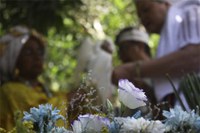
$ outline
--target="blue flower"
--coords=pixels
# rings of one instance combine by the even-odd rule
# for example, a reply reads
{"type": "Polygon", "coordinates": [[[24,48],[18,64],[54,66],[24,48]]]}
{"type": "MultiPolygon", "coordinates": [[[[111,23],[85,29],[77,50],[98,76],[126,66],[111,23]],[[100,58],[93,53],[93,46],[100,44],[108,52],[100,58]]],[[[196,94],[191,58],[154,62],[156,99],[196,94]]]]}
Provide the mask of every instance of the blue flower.
{"type": "Polygon", "coordinates": [[[170,111],[163,111],[163,117],[164,115],[167,119],[165,121],[166,129],[173,132],[187,132],[191,131],[196,132],[200,130],[200,119],[199,115],[196,114],[194,110],[193,110],[189,112],[183,111],[180,106],[175,107],[174,109],[170,109],[170,111]]]}
{"type": "Polygon", "coordinates": [[[39,105],[39,108],[36,108],[34,107],[30,109],[30,113],[26,112],[24,112],[23,122],[24,121],[29,121],[33,122],[34,128],[35,131],[38,132],[42,133],[45,132],[49,132],[57,125],[55,125],[57,120],[61,119],[65,121],[65,118],[61,115],[58,113],[61,111],[55,108],[53,109],[51,104],[46,104],[44,105],[39,105]]]}

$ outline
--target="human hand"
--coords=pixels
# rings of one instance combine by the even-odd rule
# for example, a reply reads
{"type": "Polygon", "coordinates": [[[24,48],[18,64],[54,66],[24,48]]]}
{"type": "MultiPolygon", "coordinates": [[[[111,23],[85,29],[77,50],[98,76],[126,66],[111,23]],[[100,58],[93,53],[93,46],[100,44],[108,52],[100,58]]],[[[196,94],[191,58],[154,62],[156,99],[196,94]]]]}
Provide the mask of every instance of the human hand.
{"type": "Polygon", "coordinates": [[[110,44],[110,42],[106,40],[104,40],[101,46],[102,49],[106,52],[110,54],[112,54],[113,50],[111,45],[113,44],[110,44]]]}
{"type": "Polygon", "coordinates": [[[124,64],[115,68],[112,73],[112,79],[111,79],[113,84],[118,85],[118,81],[121,79],[127,79],[131,81],[133,80],[133,77],[134,73],[133,75],[134,69],[134,63],[128,63],[124,64]]]}

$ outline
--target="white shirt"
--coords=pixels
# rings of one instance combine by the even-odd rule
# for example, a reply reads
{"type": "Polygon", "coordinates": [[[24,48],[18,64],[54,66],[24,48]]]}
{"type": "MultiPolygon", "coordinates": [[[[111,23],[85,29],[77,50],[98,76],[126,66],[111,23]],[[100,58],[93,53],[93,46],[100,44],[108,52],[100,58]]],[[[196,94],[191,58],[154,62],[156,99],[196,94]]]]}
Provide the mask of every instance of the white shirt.
{"type": "MultiPolygon", "coordinates": [[[[189,44],[200,44],[200,1],[198,0],[193,0],[185,1],[185,0],[177,3],[170,8],[168,13],[166,22],[162,30],[160,40],[157,51],[157,58],[159,58],[166,55],[178,50],[189,44]]],[[[157,98],[158,101],[160,101],[167,95],[174,92],[172,86],[169,81],[165,78],[160,78],[162,79],[155,79],[155,94],[157,98]]],[[[176,88],[178,88],[179,83],[179,79],[177,79],[173,78],[172,80],[176,88]]]]}

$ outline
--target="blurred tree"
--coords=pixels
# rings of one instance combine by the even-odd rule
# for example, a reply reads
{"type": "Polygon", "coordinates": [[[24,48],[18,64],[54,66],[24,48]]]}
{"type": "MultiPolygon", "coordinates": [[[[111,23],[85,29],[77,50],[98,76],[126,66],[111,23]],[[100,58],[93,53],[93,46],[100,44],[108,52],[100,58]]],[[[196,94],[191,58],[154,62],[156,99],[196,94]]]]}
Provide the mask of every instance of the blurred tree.
{"type": "MultiPolygon", "coordinates": [[[[73,89],[73,73],[76,66],[76,50],[79,46],[82,39],[87,36],[90,36],[95,39],[101,39],[107,36],[114,38],[118,30],[126,26],[135,25],[139,24],[135,9],[134,3],[130,0],[109,0],[105,1],[101,0],[0,0],[0,36],[9,28],[15,25],[26,25],[32,28],[36,29],[45,35],[49,43],[47,51],[46,63],[46,67],[45,72],[42,78],[43,80],[48,81],[47,85],[55,90],[59,88],[68,88],[73,89]]],[[[115,59],[115,63],[117,60],[116,55],[114,55],[115,59]]]]}
{"type": "Polygon", "coordinates": [[[62,12],[72,10],[77,10],[82,3],[81,0],[31,0],[1,0],[0,3],[0,21],[4,30],[5,29],[12,27],[11,26],[20,24],[24,25],[28,25],[29,27],[33,27],[39,31],[43,33],[47,33],[48,29],[49,28],[53,26],[57,26],[57,29],[62,29],[63,25],[63,23],[62,12]]]}

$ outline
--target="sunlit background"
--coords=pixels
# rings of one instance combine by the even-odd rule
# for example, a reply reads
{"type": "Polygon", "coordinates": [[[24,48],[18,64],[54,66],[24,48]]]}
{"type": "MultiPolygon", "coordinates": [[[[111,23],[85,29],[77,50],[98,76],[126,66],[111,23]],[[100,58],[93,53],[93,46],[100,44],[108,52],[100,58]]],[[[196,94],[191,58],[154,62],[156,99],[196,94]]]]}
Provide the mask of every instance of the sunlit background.
{"type": "MultiPolygon", "coordinates": [[[[42,81],[52,89],[55,90],[62,89],[67,91],[73,89],[74,89],[74,81],[73,76],[75,67],[77,63],[76,58],[76,51],[80,44],[81,40],[87,36],[91,36],[93,38],[97,40],[102,39],[106,37],[110,37],[114,40],[117,33],[120,29],[126,26],[139,25],[139,20],[138,20],[134,4],[132,0],[25,0],[0,0],[0,35],[2,35],[11,27],[17,25],[25,25],[36,29],[40,32],[44,34],[48,42],[46,60],[45,67],[45,71],[41,78],[42,81]]],[[[152,50],[153,57],[154,56],[159,36],[153,34],[149,43],[152,50]]],[[[115,53],[113,54],[114,60],[113,64],[117,65],[119,61],[115,53]]]]}

